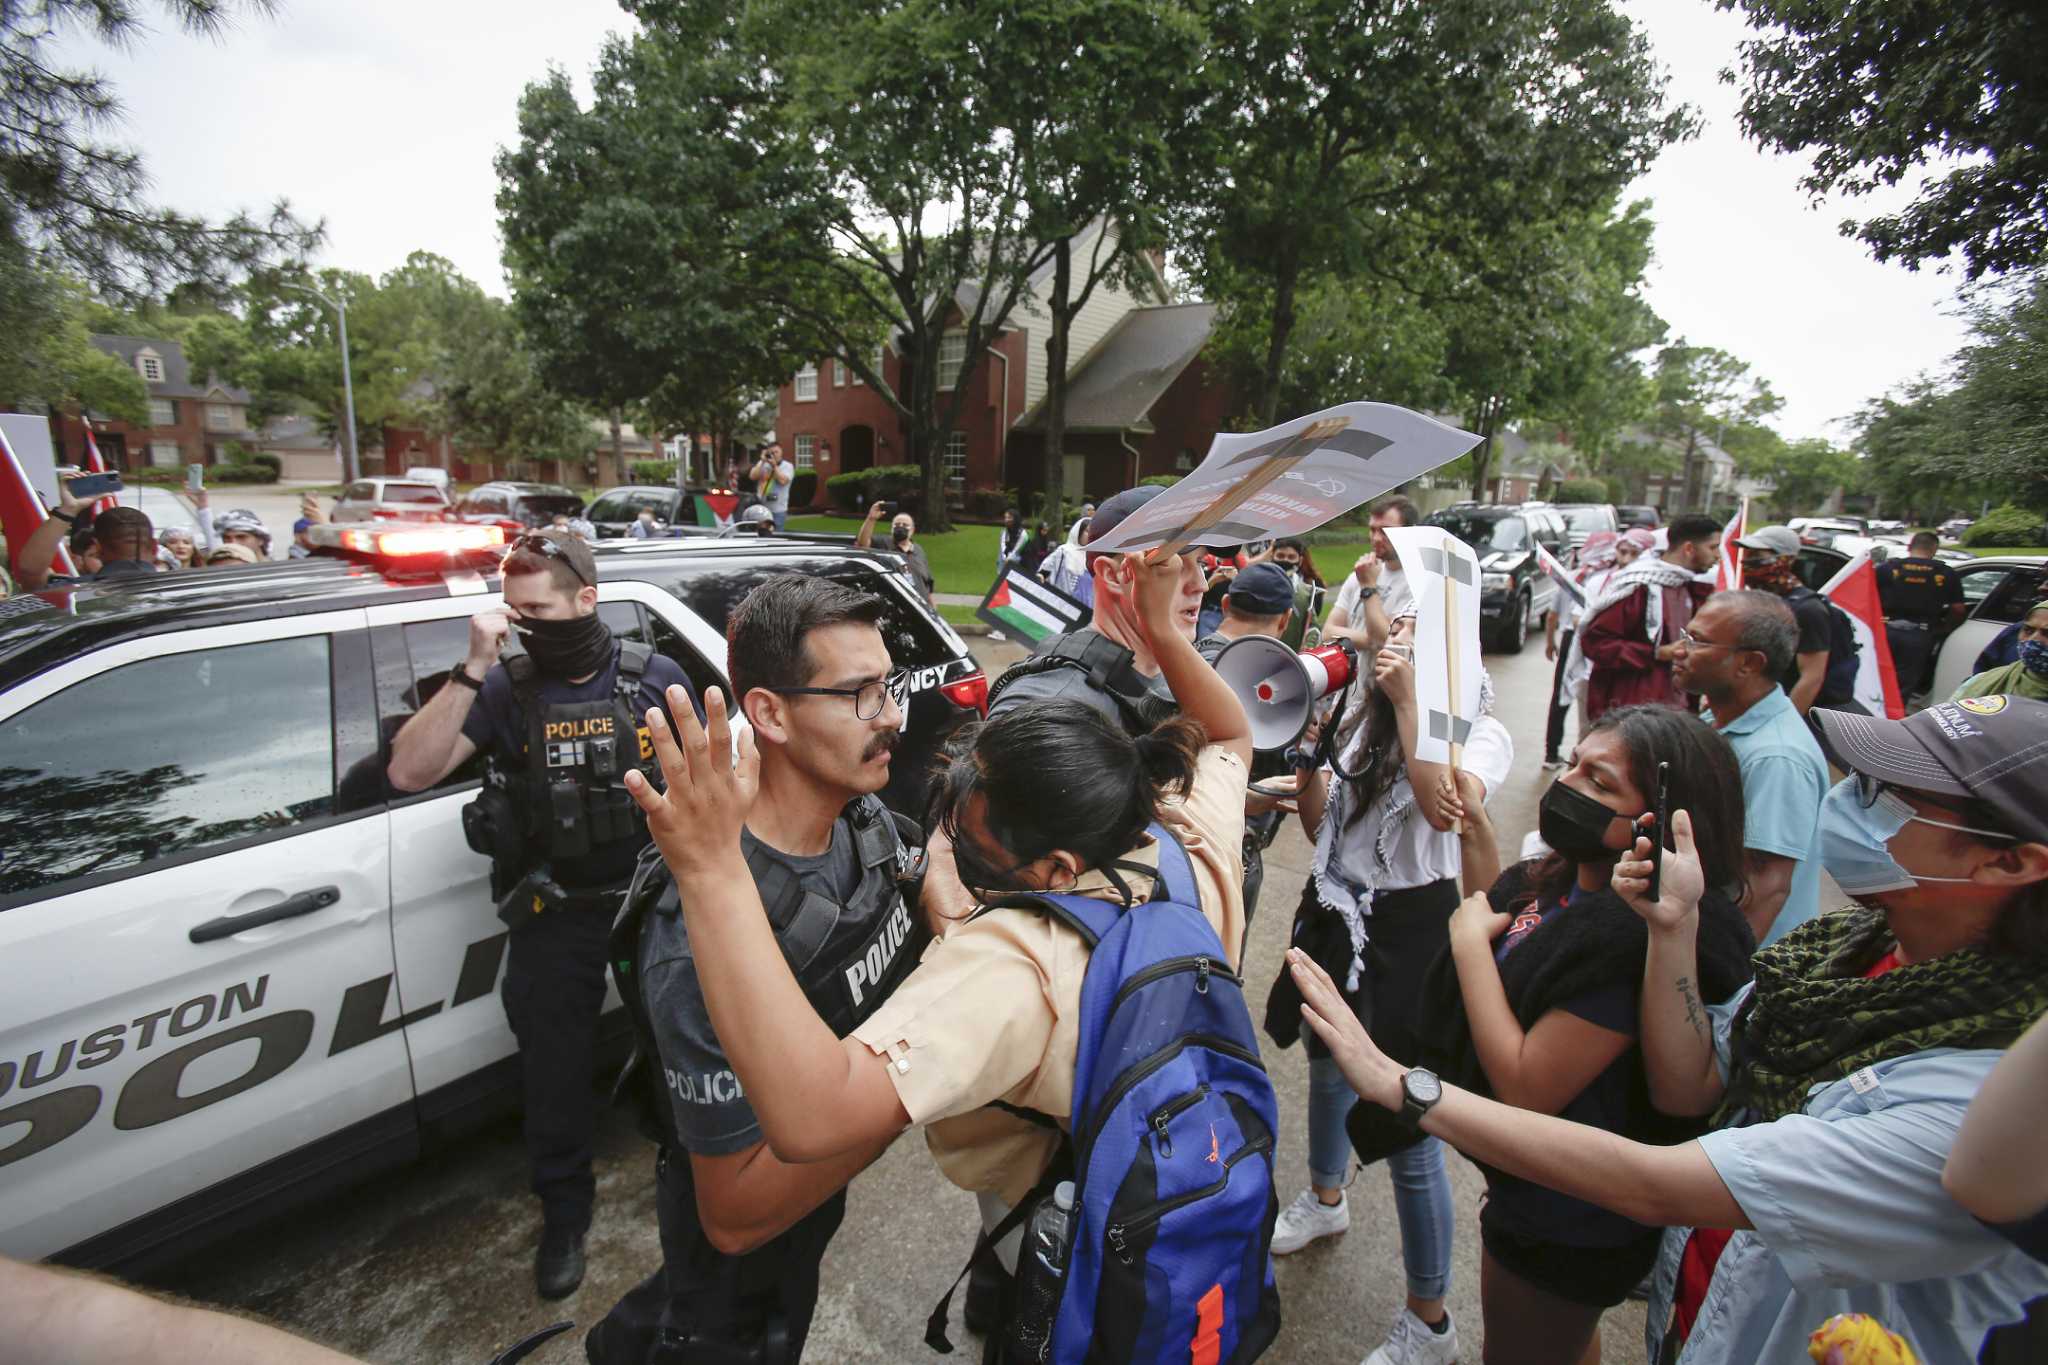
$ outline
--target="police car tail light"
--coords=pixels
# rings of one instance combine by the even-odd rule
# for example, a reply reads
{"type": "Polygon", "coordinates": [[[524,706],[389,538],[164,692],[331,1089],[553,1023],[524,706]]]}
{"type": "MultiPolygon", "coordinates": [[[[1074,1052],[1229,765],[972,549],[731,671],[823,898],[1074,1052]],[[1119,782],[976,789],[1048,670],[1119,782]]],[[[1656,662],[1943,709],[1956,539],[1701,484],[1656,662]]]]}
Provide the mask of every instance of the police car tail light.
{"type": "Polygon", "coordinates": [[[946,698],[961,709],[974,710],[986,718],[989,687],[986,675],[980,671],[941,685],[940,690],[946,698]]]}
{"type": "Polygon", "coordinates": [[[503,547],[505,537],[502,529],[494,526],[458,525],[399,530],[348,529],[341,534],[341,548],[357,553],[386,558],[403,558],[427,555],[444,555],[503,547]]]}

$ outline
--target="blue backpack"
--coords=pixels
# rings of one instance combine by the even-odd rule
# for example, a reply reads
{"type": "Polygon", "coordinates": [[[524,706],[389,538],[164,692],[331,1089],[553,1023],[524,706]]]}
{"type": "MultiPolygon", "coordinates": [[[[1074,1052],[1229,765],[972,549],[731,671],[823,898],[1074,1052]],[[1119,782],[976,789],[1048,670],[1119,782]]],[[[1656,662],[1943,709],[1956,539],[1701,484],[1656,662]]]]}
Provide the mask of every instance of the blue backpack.
{"type": "MultiPolygon", "coordinates": [[[[1201,912],[1188,854],[1164,827],[1153,823],[1160,873],[1152,901],[1132,908],[1083,896],[1052,894],[1007,898],[1002,904],[1041,908],[1080,933],[1092,951],[1082,989],[1071,1135],[1077,1221],[1047,1359],[1057,1365],[1133,1361],[1209,1365],[1255,1360],[1275,1339],[1281,1318],[1269,1251],[1278,1206],[1273,1178],[1277,1099],[1258,1052],[1252,1017],[1216,932],[1201,912]]],[[[1029,1215],[1029,1200],[1012,1217],[1029,1215]]]]}

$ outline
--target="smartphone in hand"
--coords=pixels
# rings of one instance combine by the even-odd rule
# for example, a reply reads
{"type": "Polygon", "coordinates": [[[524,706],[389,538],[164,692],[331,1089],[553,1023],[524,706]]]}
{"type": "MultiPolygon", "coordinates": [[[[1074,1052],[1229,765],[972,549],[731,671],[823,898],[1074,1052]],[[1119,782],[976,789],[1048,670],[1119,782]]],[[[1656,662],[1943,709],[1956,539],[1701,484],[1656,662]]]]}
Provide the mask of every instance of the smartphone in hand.
{"type": "Polygon", "coordinates": [[[90,473],[66,478],[65,487],[70,496],[81,502],[87,502],[122,491],[124,485],[118,472],[90,473]]]}
{"type": "Polygon", "coordinates": [[[1652,816],[1654,826],[1649,832],[1651,845],[1650,856],[1651,868],[1648,885],[1648,900],[1655,902],[1661,895],[1661,866],[1670,824],[1669,793],[1669,762],[1665,761],[1658,764],[1654,804],[1652,816]]]}
{"type": "Polygon", "coordinates": [[[189,463],[187,467],[185,486],[188,492],[198,492],[203,490],[203,483],[204,465],[199,463],[189,463]]]}

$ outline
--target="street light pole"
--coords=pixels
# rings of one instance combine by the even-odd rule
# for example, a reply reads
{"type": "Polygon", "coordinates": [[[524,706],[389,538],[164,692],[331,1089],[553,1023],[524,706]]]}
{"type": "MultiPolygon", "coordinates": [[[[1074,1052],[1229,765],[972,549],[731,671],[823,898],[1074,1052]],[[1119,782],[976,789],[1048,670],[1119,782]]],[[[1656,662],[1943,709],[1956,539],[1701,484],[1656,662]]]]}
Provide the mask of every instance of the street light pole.
{"type": "Polygon", "coordinates": [[[335,309],[339,320],[339,333],[345,396],[345,419],[347,440],[344,482],[353,484],[359,477],[359,456],[353,400],[352,375],[349,352],[345,301],[331,298],[312,287],[286,284],[282,288],[308,294],[335,309]]]}

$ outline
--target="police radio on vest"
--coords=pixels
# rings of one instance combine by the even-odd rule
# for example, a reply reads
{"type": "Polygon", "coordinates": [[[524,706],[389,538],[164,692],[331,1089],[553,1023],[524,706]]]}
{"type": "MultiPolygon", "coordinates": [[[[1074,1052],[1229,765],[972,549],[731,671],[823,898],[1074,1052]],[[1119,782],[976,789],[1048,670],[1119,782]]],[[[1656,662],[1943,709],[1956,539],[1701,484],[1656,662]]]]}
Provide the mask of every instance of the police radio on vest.
{"type": "Polygon", "coordinates": [[[1348,641],[1340,641],[1298,654],[1273,637],[1254,635],[1235,640],[1218,655],[1214,666],[1219,676],[1243,704],[1250,721],[1254,750],[1269,752],[1287,748],[1301,736],[1316,702],[1347,685],[1356,672],[1356,653],[1348,641]]]}

